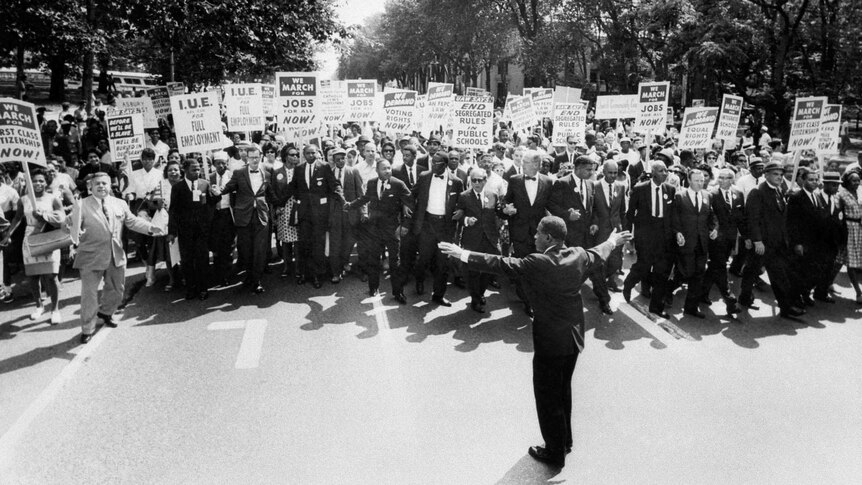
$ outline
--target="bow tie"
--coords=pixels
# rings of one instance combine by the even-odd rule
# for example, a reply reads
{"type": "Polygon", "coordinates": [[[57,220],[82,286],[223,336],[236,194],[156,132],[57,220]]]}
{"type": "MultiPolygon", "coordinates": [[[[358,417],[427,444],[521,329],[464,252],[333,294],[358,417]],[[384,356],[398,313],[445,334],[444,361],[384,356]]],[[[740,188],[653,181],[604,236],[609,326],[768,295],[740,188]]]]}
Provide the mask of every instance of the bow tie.
{"type": "Polygon", "coordinates": [[[534,176],[527,176],[526,175],[525,180],[530,180],[534,181],[538,179],[534,176]]]}
{"type": "Polygon", "coordinates": [[[259,173],[259,170],[251,170],[250,173],[259,173]]]}
{"type": "Polygon", "coordinates": [[[436,174],[433,176],[440,179],[444,179],[444,175],[438,175],[436,174]]]}

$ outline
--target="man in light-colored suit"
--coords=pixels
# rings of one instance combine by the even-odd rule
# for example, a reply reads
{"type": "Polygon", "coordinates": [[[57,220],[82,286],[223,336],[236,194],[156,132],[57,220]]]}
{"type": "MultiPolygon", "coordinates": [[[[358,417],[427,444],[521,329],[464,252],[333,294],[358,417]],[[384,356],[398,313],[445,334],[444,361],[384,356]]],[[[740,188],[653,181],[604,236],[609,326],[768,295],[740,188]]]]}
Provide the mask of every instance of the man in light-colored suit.
{"type": "MultiPolygon", "coordinates": [[[[612,160],[606,160],[602,166],[603,177],[594,183],[594,204],[590,232],[593,236],[593,245],[597,245],[605,241],[614,230],[621,231],[625,220],[625,186],[616,182],[618,171],[618,164],[612,160]]],[[[622,248],[615,248],[608,258],[604,267],[604,275],[608,290],[613,291],[621,291],[615,281],[615,275],[622,266],[622,248]]]]}
{"type": "Polygon", "coordinates": [[[122,229],[124,225],[135,232],[157,236],[162,235],[163,231],[131,213],[126,203],[119,199],[111,196],[111,178],[106,172],[95,173],[90,182],[90,195],[82,201],[81,212],[80,241],[74,267],[80,271],[81,281],[81,316],[82,328],[81,343],[87,343],[95,332],[97,315],[108,327],[117,327],[112,317],[120,304],[124,293],[126,258],[121,239],[122,229]],[[98,295],[99,284],[104,280],[104,286],[100,302],[98,295]]]}

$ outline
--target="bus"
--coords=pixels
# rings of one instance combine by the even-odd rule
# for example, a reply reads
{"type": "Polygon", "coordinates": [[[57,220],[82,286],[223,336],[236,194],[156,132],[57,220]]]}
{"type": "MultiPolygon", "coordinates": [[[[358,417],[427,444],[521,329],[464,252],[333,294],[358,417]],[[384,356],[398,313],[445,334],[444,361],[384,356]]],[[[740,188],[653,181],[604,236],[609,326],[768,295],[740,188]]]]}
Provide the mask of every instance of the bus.
{"type": "MultiPolygon", "coordinates": [[[[142,72],[108,71],[113,77],[117,92],[132,93],[161,85],[160,75],[142,72]]],[[[27,69],[24,72],[26,76],[26,83],[28,90],[46,91],[50,89],[51,75],[49,70],[27,69]]],[[[0,88],[15,88],[17,76],[16,68],[0,68],[0,88]]],[[[65,88],[75,90],[81,88],[81,79],[67,78],[65,82],[65,88]]],[[[94,71],[93,84],[93,92],[97,91],[98,85],[99,71],[94,71]]]]}

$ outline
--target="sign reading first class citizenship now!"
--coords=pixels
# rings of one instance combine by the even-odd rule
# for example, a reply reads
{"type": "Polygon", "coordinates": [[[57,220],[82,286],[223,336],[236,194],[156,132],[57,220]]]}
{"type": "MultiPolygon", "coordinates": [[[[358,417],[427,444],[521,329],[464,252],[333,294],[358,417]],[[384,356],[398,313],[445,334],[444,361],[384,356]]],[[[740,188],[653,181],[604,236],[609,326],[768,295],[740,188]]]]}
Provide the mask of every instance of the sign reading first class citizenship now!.
{"type": "Polygon", "coordinates": [[[41,133],[36,118],[35,108],[33,104],[9,98],[0,98],[0,162],[27,162],[46,167],[46,160],[42,143],[41,133]]]}
{"type": "Polygon", "coordinates": [[[648,82],[639,84],[638,95],[638,111],[635,121],[634,131],[640,133],[658,133],[663,131],[667,121],[666,114],[669,102],[670,88],[670,82],[648,82]]]}
{"type": "Polygon", "coordinates": [[[723,95],[718,124],[715,138],[723,140],[735,140],[737,137],[737,132],[742,111],[743,101],[743,97],[726,94],[723,95]]]}
{"type": "Polygon", "coordinates": [[[821,117],[824,109],[829,101],[826,97],[808,97],[806,98],[797,98],[791,123],[791,131],[787,146],[788,152],[807,149],[817,149],[819,145],[821,117]]]}
{"type": "Polygon", "coordinates": [[[261,83],[247,83],[245,84],[229,84],[223,86],[228,130],[233,131],[256,131],[265,129],[265,121],[261,83]]]}
{"type": "Polygon", "coordinates": [[[452,146],[460,148],[485,150],[493,144],[493,101],[491,97],[481,96],[454,96],[453,131],[452,146]]]}
{"type": "Polygon", "coordinates": [[[110,149],[113,159],[120,161],[127,157],[130,161],[141,160],[141,153],[145,146],[145,137],[142,113],[137,113],[108,114],[105,119],[107,127],[110,149]]]}
{"type": "Polygon", "coordinates": [[[303,127],[320,125],[320,121],[318,117],[318,93],[320,76],[318,72],[277,72],[275,77],[276,91],[279,108],[275,111],[279,118],[279,125],[282,130],[288,130],[303,127]]]}
{"type": "Polygon", "coordinates": [[[202,93],[196,93],[171,97],[171,103],[178,147],[178,151],[182,154],[220,149],[223,145],[220,112],[217,92],[211,91],[202,93]]]}
{"type": "Polygon", "coordinates": [[[159,86],[145,90],[146,95],[150,98],[156,118],[160,118],[166,120],[171,113],[170,97],[171,95],[167,86],[159,86]]]}

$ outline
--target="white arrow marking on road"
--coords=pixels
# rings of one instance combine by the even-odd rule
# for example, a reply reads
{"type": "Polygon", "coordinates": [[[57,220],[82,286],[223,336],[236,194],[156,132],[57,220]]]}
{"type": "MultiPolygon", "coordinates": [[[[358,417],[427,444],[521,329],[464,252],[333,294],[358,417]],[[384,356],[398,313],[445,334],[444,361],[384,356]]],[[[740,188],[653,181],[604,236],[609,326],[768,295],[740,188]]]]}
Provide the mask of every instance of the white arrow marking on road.
{"type": "Polygon", "coordinates": [[[250,369],[258,367],[262,350],[264,336],[267,324],[267,320],[263,319],[255,319],[243,321],[224,321],[214,322],[208,325],[207,330],[229,330],[244,329],[243,338],[236,359],[235,368],[240,369],[250,369]]]}

